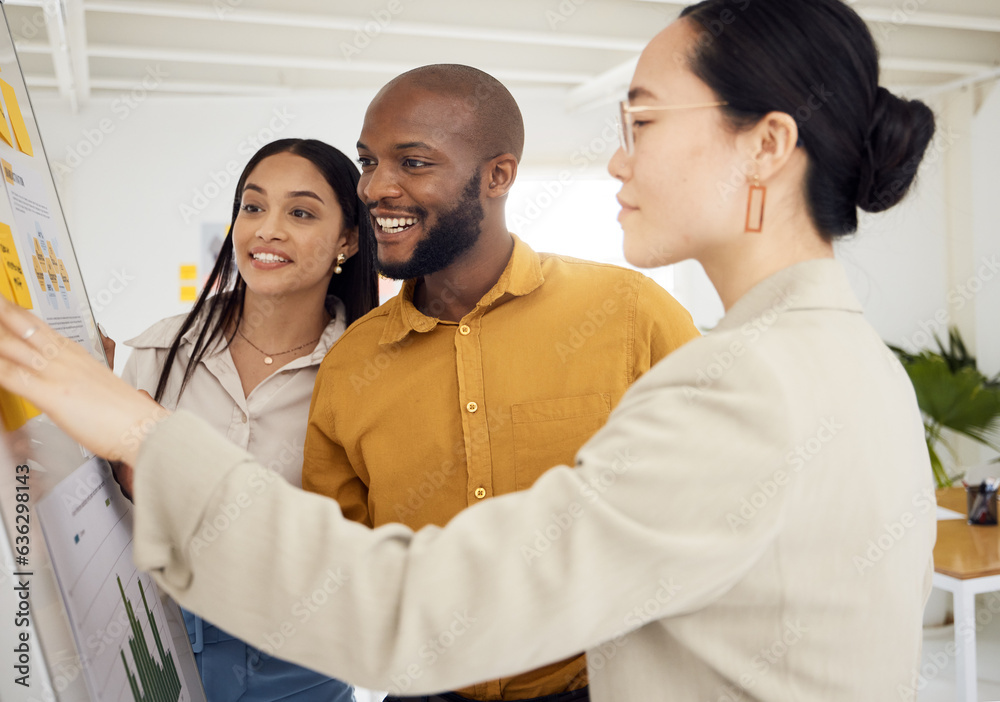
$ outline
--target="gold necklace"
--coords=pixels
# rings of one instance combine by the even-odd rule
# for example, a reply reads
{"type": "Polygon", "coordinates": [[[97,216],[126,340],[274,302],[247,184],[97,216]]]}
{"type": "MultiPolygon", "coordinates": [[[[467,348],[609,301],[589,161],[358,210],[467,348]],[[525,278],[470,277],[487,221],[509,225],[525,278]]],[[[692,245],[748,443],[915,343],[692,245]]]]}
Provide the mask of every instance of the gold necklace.
{"type": "Polygon", "coordinates": [[[311,345],[315,345],[322,337],[320,337],[304,344],[285,351],[269,354],[258,347],[249,340],[238,327],[236,332],[256,350],[264,356],[263,363],[270,366],[273,362],[273,357],[288,354],[311,345]]]}

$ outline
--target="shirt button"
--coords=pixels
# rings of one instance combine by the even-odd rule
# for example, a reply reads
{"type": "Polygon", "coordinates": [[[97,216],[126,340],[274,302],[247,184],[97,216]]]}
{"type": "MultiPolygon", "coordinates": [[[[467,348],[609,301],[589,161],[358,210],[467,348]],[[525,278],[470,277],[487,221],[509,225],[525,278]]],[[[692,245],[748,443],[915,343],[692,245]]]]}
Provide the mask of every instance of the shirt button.
{"type": "Polygon", "coordinates": [[[466,408],[470,413],[475,413],[478,409],[478,404],[475,402],[471,402],[467,403],[466,408]]]}
{"type": "Polygon", "coordinates": [[[248,422],[248,418],[246,414],[245,413],[241,413],[241,419],[242,423],[246,424],[248,422]]]}
{"type": "Polygon", "coordinates": [[[468,335],[471,333],[471,329],[472,328],[467,325],[460,325],[459,330],[460,334],[464,335],[468,335]]]}
{"type": "Polygon", "coordinates": [[[486,495],[486,490],[482,487],[480,487],[475,490],[475,494],[476,498],[481,499],[483,499],[486,495]]]}

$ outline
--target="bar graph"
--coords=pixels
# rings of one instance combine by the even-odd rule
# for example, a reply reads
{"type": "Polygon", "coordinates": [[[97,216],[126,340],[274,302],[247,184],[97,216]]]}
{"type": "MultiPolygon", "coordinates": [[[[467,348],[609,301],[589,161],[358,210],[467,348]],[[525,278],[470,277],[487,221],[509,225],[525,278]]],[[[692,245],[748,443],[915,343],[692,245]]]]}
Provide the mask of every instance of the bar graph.
{"type": "Polygon", "coordinates": [[[119,590],[128,617],[131,633],[128,639],[128,644],[137,673],[133,674],[125,654],[124,648],[119,651],[133,698],[137,702],[177,702],[180,698],[182,686],[172,653],[165,651],[159,633],[159,628],[148,606],[141,581],[137,581],[150,631],[154,637],[159,661],[151,655],[140,621],[136,618],[134,610],[124,591],[120,577],[116,576],[119,590]]]}
{"type": "MultiPolygon", "coordinates": [[[[180,641],[170,630],[167,612],[151,577],[137,570],[132,559],[132,505],[122,497],[105,463],[90,461],[53,489],[38,505],[40,519],[91,697],[94,702],[191,702],[204,699],[199,684],[179,657],[183,651],[178,646],[188,646],[184,632],[180,641]]],[[[194,666],[188,651],[188,666],[194,666]]]]}

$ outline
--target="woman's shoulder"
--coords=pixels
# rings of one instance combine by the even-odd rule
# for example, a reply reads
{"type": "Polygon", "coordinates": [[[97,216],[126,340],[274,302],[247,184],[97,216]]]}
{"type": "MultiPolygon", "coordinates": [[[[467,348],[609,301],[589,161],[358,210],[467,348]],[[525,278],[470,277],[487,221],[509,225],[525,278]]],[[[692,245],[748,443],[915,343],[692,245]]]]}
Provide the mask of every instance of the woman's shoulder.
{"type": "Polygon", "coordinates": [[[184,313],[160,320],[135,337],[125,341],[124,344],[134,349],[146,349],[169,348],[188,315],[184,313]]]}

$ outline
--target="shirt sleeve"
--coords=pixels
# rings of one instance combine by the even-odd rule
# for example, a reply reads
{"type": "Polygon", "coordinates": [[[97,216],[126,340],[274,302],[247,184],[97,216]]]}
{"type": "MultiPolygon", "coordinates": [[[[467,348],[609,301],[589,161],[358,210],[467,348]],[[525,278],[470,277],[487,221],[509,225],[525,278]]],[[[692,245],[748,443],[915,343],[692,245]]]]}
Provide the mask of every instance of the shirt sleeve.
{"type": "Polygon", "coordinates": [[[633,382],[666,356],[690,341],[701,336],[694,324],[690,313],[660,285],[648,277],[644,277],[639,286],[636,307],[633,343],[633,382]]]}
{"type": "Polygon", "coordinates": [[[337,390],[330,387],[329,374],[334,372],[329,364],[334,356],[330,355],[322,363],[314,387],[304,448],[302,476],[303,489],[337,500],[344,517],[371,528],[372,521],[368,506],[368,488],[352,464],[348,455],[337,434],[335,420],[330,398],[338,397],[337,390]]]}
{"type": "Polygon", "coordinates": [[[653,619],[679,615],[704,607],[733,587],[769,547],[781,527],[785,494],[781,491],[737,529],[731,522],[745,496],[773,472],[788,444],[787,397],[769,364],[747,353],[737,368],[704,386],[696,387],[697,359],[708,355],[693,344],[646,375],[625,396],[605,427],[579,451],[578,468],[557,467],[545,473],[529,490],[497,497],[464,510],[443,528],[428,526],[416,533],[397,523],[371,530],[343,518],[335,502],[293,489],[184,411],[160,423],[144,443],[136,468],[135,562],[182,605],[268,652],[365,687],[415,694],[454,689],[534,668],[608,641],[627,642],[627,634],[653,619]],[[652,615],[641,605],[667,584],[670,593],[652,615]]]}

